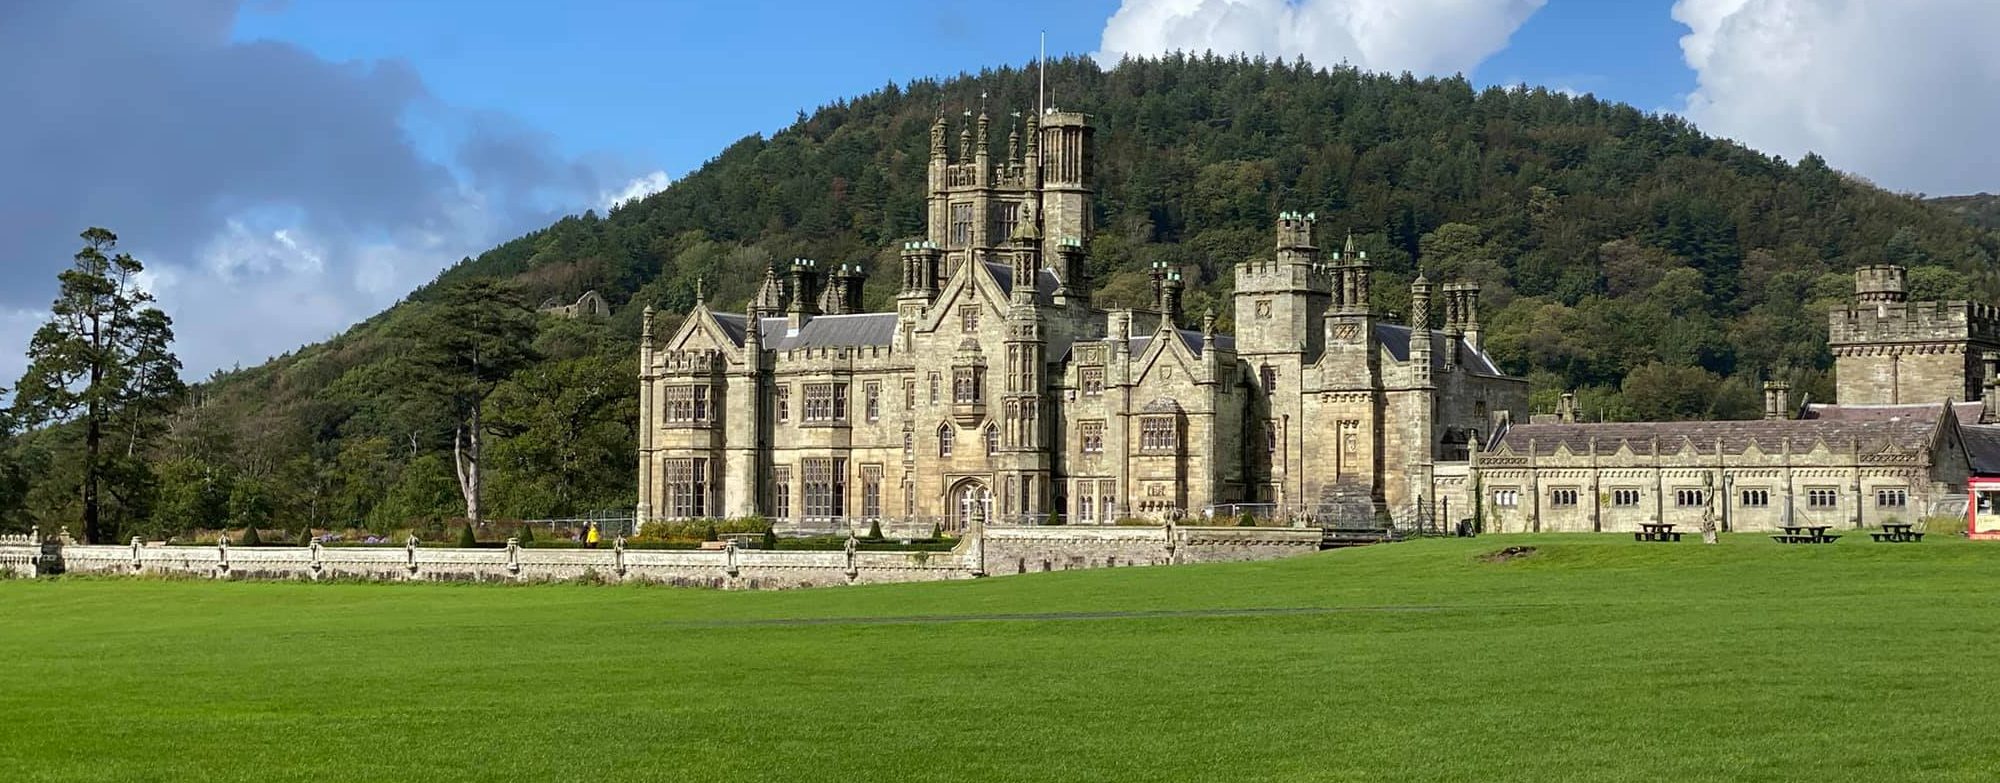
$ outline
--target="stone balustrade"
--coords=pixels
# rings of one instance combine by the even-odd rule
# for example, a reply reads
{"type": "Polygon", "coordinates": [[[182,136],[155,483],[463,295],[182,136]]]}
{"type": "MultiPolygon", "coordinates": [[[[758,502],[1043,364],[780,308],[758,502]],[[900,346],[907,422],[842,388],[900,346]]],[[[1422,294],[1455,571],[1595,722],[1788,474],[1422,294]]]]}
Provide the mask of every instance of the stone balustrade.
{"type": "Polygon", "coordinates": [[[42,539],[39,535],[0,537],[0,575],[31,577],[64,573],[114,575],[169,575],[221,579],[525,582],[592,581],[646,583],[727,589],[769,589],[950,580],[1039,571],[1269,559],[1317,551],[1320,535],[1317,529],[1212,527],[992,527],[969,534],[950,552],[861,552],[852,540],[844,551],[756,550],[729,545],[715,550],[627,549],[620,538],[607,549],[524,549],[511,539],[504,548],[469,549],[425,547],[410,539],[403,547],[313,545],[302,547],[183,546],[146,545],[136,539],[126,545],[86,545],[42,539]]]}

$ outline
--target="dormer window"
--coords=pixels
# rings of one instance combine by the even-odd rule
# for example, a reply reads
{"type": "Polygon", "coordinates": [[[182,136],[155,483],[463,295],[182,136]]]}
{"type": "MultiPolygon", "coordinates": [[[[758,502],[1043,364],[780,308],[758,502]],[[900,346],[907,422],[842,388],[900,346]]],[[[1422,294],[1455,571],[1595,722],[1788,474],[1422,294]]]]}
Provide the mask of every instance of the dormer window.
{"type": "Polygon", "coordinates": [[[961,333],[978,333],[980,322],[980,306],[976,304],[969,304],[958,307],[958,312],[961,323],[961,333]]]}

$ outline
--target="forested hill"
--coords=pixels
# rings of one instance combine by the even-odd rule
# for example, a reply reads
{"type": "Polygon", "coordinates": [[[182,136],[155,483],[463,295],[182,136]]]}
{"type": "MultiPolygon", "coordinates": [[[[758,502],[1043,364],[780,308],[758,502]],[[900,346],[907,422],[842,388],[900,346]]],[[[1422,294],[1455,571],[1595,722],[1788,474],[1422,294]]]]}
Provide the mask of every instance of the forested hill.
{"type": "MultiPolygon", "coordinates": [[[[1492,350],[1507,369],[1532,376],[1542,401],[1563,388],[1579,388],[1586,415],[1612,418],[1756,415],[1755,380],[1773,373],[1827,399],[1824,305],[1848,294],[1851,267],[1884,260],[1912,264],[1917,296],[2000,296],[1995,237],[1939,208],[1847,178],[1813,157],[1792,164],[1701,134],[1678,118],[1539,89],[1476,89],[1463,79],[1413,79],[1258,60],[1176,57],[1103,69],[1084,57],[1049,64],[1051,102],[1094,117],[1100,231],[1088,249],[1103,301],[1145,302],[1143,267],[1156,259],[1184,265],[1198,282],[1187,312],[1215,304],[1224,317],[1233,263],[1271,253],[1273,218],[1281,209],[1318,212],[1323,246],[1349,233],[1378,260],[1377,304],[1400,312],[1419,259],[1430,277],[1474,277],[1487,285],[1483,316],[1492,350]]],[[[985,103],[994,119],[996,148],[1035,101],[1035,70],[1004,68],[942,81],[919,81],[822,107],[768,138],[748,135],[663,192],[605,214],[569,218],[465,261],[393,309],[333,340],[206,383],[156,462],[163,499],[190,476],[228,475],[272,494],[271,504],[322,520],[388,522],[455,511],[447,426],[384,402],[384,390],[412,381],[391,371],[395,330],[447,285],[486,276],[514,280],[534,302],[599,290],[619,309],[606,324],[545,319],[538,360],[489,403],[506,426],[489,461],[490,509],[502,516],[560,515],[632,504],[634,353],[640,304],[656,305],[667,320],[691,306],[698,277],[717,306],[739,308],[769,261],[797,257],[867,264],[870,306],[886,305],[896,280],[892,246],[920,231],[929,125],[941,112],[956,122],[985,103]]]]}

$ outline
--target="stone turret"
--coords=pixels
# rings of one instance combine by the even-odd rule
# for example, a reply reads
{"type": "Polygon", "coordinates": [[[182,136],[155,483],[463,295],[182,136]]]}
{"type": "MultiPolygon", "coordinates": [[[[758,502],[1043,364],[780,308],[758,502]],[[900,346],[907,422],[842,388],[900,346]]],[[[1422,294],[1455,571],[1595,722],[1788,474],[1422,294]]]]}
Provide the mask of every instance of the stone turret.
{"type": "Polygon", "coordinates": [[[1857,301],[1864,304],[1878,304],[1899,303],[1907,301],[1907,269],[1899,265],[1881,264],[1861,267],[1855,271],[1855,292],[1857,301]]]}

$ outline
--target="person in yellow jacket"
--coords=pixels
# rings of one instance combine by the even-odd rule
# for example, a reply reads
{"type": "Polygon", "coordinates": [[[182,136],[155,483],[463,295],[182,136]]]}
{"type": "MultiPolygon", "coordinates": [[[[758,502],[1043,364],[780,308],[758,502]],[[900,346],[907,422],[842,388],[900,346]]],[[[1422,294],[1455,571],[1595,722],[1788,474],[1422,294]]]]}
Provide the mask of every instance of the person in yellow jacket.
{"type": "Polygon", "coordinates": [[[598,527],[593,523],[587,523],[585,534],[585,547],[591,549],[597,548],[601,538],[598,527]]]}

